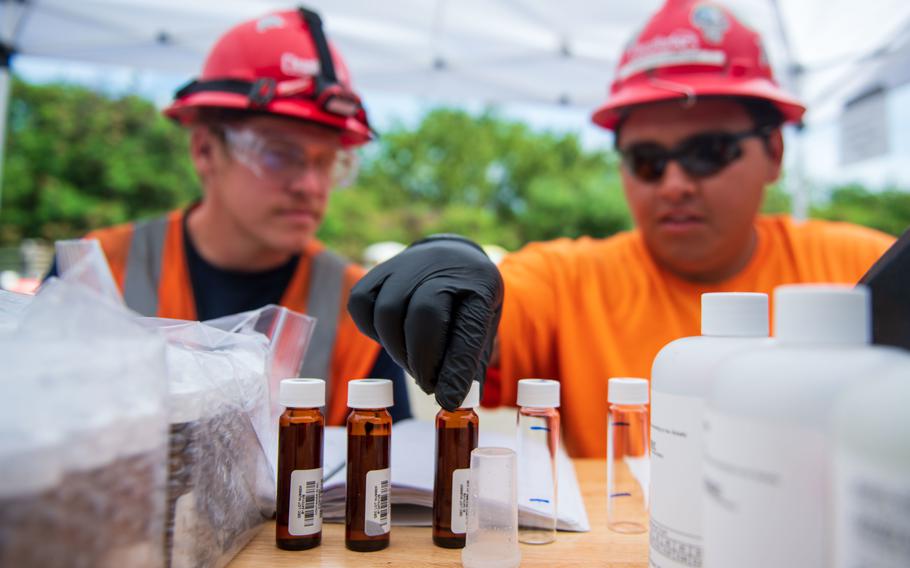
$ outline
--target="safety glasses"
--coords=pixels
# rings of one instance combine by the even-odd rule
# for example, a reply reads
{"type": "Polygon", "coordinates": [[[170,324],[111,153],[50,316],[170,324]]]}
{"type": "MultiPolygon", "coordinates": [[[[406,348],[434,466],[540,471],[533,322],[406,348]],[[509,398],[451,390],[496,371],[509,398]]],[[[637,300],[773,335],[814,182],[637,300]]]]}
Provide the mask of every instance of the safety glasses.
{"type": "Polygon", "coordinates": [[[313,173],[333,187],[344,187],[351,184],[357,175],[358,161],[353,151],[346,149],[339,149],[332,151],[318,150],[308,155],[306,150],[286,141],[272,139],[250,128],[241,128],[221,127],[225,141],[231,156],[246,167],[262,180],[284,184],[290,183],[309,172],[313,173]]]}
{"type": "Polygon", "coordinates": [[[687,174],[694,178],[704,178],[714,175],[742,156],[741,141],[751,137],[767,138],[769,132],[767,128],[762,128],[735,133],[721,131],[700,133],[685,139],[670,150],[654,142],[637,142],[619,150],[624,165],[634,176],[645,182],[657,182],[662,178],[670,161],[676,161],[687,174]]]}

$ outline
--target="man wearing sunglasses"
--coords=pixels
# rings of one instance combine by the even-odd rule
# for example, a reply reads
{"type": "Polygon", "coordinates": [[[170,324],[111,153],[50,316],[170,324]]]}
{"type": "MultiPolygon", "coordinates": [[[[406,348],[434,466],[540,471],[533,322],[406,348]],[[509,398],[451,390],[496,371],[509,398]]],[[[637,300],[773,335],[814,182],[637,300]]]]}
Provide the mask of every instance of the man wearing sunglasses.
{"type": "Polygon", "coordinates": [[[378,340],[443,407],[458,407],[473,379],[485,379],[484,404],[515,404],[518,378],[549,377],[560,379],[566,446],[574,456],[604,456],[606,444],[607,383],[614,376],[649,376],[653,358],[663,345],[675,339],[699,334],[700,294],[707,292],[738,291],[770,292],[777,284],[801,282],[856,282],[893,240],[884,234],[852,225],[757,215],[765,187],[779,177],[783,153],[782,123],[799,121],[805,108],[775,84],[759,36],[714,2],[670,0],[626,46],[606,103],[592,116],[595,123],[613,131],[622,162],[622,180],[637,229],[605,239],[586,238],[531,244],[500,263],[501,274],[472,241],[453,235],[434,236],[414,244],[367,275],[353,290],[348,307],[360,329],[378,340]]]}
{"type": "Polygon", "coordinates": [[[160,218],[92,232],[89,236],[99,239],[128,306],[144,315],[202,321],[275,303],[316,317],[318,322],[299,375],[327,380],[327,420],[331,425],[344,423],[347,380],[366,377],[386,377],[395,383],[394,419],[410,416],[404,375],[377,343],[359,332],[345,309],[348,292],[364,271],[329,251],[314,237],[325,213],[331,188],[348,182],[356,171],[353,150],[373,138],[360,98],[352,90],[347,68],[338,52],[325,40],[319,15],[304,8],[272,14],[237,25],[222,36],[212,48],[200,76],[180,89],[164,113],[189,130],[191,159],[201,181],[203,197],[195,204],[160,218]]]}

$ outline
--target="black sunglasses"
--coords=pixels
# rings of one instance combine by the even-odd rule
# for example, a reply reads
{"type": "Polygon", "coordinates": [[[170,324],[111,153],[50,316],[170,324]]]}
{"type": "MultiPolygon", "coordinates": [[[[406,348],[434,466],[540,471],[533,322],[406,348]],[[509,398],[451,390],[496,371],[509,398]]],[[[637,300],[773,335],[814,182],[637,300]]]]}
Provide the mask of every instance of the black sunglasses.
{"type": "Polygon", "coordinates": [[[656,182],[662,178],[670,161],[676,161],[688,175],[694,178],[708,177],[717,173],[742,156],[741,140],[752,137],[759,137],[767,139],[771,129],[765,127],[738,133],[722,132],[709,132],[697,134],[683,140],[670,150],[654,142],[639,142],[618,150],[625,165],[631,173],[641,180],[647,182],[656,182]]]}

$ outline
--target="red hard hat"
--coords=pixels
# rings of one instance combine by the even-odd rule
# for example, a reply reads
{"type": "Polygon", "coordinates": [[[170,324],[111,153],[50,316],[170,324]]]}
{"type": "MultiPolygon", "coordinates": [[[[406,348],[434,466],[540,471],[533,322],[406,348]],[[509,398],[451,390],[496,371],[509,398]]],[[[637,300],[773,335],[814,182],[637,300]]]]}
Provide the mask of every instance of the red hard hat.
{"type": "Polygon", "coordinates": [[[726,96],[755,98],[769,101],[778,108],[787,122],[798,122],[806,110],[802,103],[781,89],[775,80],[759,35],[736,19],[729,10],[714,2],[699,0],[668,0],[662,8],[628,44],[619,63],[607,102],[592,115],[593,122],[607,129],[615,129],[624,109],[637,105],[680,98],[692,98],[700,96],[726,96]]]}
{"type": "Polygon", "coordinates": [[[199,107],[244,109],[297,118],[332,127],[340,130],[343,146],[357,146],[373,139],[366,113],[357,94],[352,91],[348,70],[341,56],[324,38],[320,17],[312,11],[302,8],[298,10],[278,12],[235,26],[219,39],[209,54],[200,77],[190,82],[178,91],[172,104],[163,111],[165,115],[184,124],[192,123],[199,107]]]}

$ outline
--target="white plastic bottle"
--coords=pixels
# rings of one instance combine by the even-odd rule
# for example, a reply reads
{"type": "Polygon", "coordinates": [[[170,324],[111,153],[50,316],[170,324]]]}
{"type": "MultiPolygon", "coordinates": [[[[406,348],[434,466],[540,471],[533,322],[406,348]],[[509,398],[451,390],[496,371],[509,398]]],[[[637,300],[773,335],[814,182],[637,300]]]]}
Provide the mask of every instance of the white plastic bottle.
{"type": "Polygon", "coordinates": [[[833,491],[835,531],[832,541],[836,568],[848,568],[872,566],[879,568],[907,568],[910,564],[910,354],[904,363],[896,366],[886,377],[851,388],[840,397],[833,415],[834,476],[833,491]]]}
{"type": "Polygon", "coordinates": [[[878,376],[905,356],[898,349],[871,345],[870,296],[864,287],[805,285],[778,286],[774,294],[774,343],[768,347],[740,352],[718,365],[706,415],[703,518],[704,564],[707,568],[828,568],[831,564],[826,545],[830,532],[828,421],[835,399],[845,388],[878,376]]]}
{"type": "Polygon", "coordinates": [[[651,458],[649,560],[651,568],[697,568],[702,566],[702,491],[703,425],[705,400],[710,388],[713,369],[719,361],[735,352],[769,343],[768,298],[766,294],[752,293],[708,293],[701,296],[701,336],[681,338],[666,345],[654,359],[651,377],[651,458]]]}

